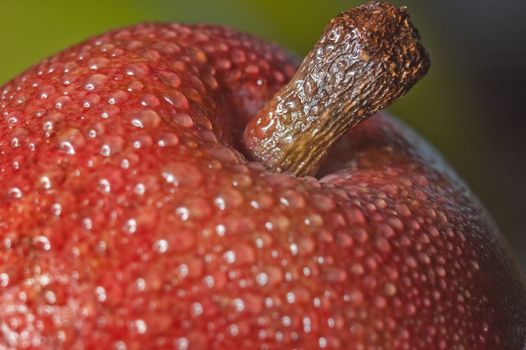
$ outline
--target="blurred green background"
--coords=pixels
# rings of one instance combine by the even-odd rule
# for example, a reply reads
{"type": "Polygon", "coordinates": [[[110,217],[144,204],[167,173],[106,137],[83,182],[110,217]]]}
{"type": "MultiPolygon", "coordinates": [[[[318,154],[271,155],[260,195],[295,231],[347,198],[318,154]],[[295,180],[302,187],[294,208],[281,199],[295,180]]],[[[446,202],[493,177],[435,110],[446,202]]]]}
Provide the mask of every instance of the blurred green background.
{"type": "MultiPolygon", "coordinates": [[[[407,5],[429,51],[433,61],[431,73],[408,95],[390,109],[410,124],[439,148],[495,216],[526,271],[526,119],[526,21],[521,17],[526,11],[526,1],[504,0],[500,2],[485,0],[449,0],[431,1],[408,0],[392,2],[398,5],[407,5]]],[[[145,21],[213,22],[223,24],[256,34],[283,45],[300,55],[305,54],[318,37],[326,22],[336,14],[362,2],[337,0],[297,0],[279,1],[257,0],[196,0],[188,1],[162,0],[142,1],[136,0],[46,1],[2,1],[0,16],[0,84],[44,57],[95,34],[114,28],[145,21]]]]}

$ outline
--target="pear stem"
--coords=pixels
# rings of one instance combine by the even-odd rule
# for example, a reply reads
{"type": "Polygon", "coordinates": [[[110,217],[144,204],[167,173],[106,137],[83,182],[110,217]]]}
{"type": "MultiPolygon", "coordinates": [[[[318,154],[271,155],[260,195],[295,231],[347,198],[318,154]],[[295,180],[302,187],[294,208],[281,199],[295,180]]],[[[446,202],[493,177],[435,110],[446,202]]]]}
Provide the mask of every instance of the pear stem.
{"type": "Polygon", "coordinates": [[[430,63],[428,56],[420,41],[419,34],[410,21],[405,8],[398,8],[386,3],[371,2],[345,12],[331,20],[317,44],[309,53],[290,82],[280,90],[250,122],[245,128],[243,140],[249,157],[260,162],[270,170],[278,172],[290,172],[300,176],[315,174],[328,150],[347,130],[389,105],[404,94],[427,73],[430,63]]]}

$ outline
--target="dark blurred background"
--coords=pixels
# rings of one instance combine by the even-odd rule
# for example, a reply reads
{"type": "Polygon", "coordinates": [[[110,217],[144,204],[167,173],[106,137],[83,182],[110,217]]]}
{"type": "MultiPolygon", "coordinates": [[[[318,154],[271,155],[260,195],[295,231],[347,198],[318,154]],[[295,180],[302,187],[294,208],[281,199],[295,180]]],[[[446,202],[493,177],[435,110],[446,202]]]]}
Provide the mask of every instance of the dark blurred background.
{"type": "MultiPolygon", "coordinates": [[[[526,0],[491,1],[487,0],[438,0],[434,1],[406,0],[392,2],[398,5],[407,5],[432,57],[433,65],[431,73],[407,96],[390,109],[410,124],[439,148],[496,218],[526,272],[526,19],[526,0]]],[[[323,27],[333,15],[362,2],[337,0],[297,0],[279,1],[257,0],[200,0],[184,1],[162,0],[115,0],[67,1],[57,0],[39,1],[3,1],[0,16],[0,84],[44,57],[95,34],[117,27],[145,21],[209,22],[226,24],[261,36],[281,44],[300,55],[305,54],[317,39],[323,27]]]]}

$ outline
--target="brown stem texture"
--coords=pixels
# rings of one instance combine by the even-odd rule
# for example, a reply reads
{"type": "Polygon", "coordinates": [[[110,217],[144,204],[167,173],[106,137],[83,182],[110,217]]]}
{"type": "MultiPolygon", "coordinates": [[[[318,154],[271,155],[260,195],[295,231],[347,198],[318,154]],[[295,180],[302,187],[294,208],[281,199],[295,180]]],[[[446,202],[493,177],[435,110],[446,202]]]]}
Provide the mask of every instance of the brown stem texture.
{"type": "Polygon", "coordinates": [[[295,75],[249,123],[245,130],[243,140],[249,157],[262,163],[270,170],[278,172],[290,172],[300,176],[315,174],[324,156],[335,142],[349,129],[389,105],[404,94],[427,73],[430,63],[428,56],[420,41],[419,34],[411,22],[405,8],[398,8],[386,3],[371,2],[345,12],[331,20],[317,44],[308,54],[295,75]]]}

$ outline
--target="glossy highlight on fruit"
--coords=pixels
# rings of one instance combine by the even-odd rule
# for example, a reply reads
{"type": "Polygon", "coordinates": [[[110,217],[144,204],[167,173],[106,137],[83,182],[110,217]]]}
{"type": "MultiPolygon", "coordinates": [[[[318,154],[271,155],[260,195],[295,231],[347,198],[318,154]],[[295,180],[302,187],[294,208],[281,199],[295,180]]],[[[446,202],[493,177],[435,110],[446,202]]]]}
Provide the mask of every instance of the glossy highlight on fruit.
{"type": "MultiPolygon", "coordinates": [[[[300,61],[283,49],[243,33],[214,25],[143,24],[103,34],[48,58],[0,89],[0,348],[15,349],[521,349],[526,339],[526,292],[520,276],[492,220],[462,182],[428,144],[398,120],[382,112],[345,133],[325,157],[315,177],[275,172],[244,156],[243,133],[247,124],[293,76],[300,61]]],[[[377,11],[384,5],[370,3],[360,8],[377,11]]]]}

